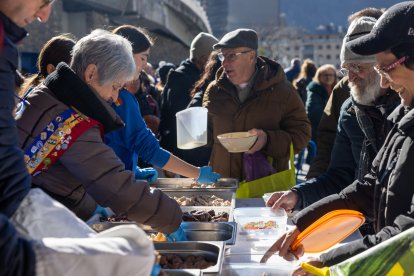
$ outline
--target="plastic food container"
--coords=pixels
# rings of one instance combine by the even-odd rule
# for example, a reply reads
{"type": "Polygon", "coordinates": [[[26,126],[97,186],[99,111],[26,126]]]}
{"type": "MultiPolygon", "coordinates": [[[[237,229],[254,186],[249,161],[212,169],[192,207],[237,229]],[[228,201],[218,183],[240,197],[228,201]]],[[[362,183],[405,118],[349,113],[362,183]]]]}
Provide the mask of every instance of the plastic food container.
{"type": "Polygon", "coordinates": [[[269,207],[265,207],[261,208],[236,208],[233,213],[235,220],[239,225],[240,233],[242,235],[246,235],[252,238],[269,239],[273,239],[285,232],[286,232],[287,219],[287,215],[284,209],[280,208],[281,209],[274,210],[269,207]]]}
{"type": "Polygon", "coordinates": [[[222,269],[222,275],[231,276],[248,276],[255,275],[278,276],[286,276],[290,275],[293,271],[294,267],[293,265],[277,265],[273,264],[273,265],[262,264],[244,263],[238,264],[232,264],[224,265],[222,269]]]}
{"type": "Polygon", "coordinates": [[[265,204],[267,204],[267,202],[270,198],[273,193],[265,193],[262,197],[264,200],[265,204]]]}
{"type": "Polygon", "coordinates": [[[177,147],[181,149],[193,149],[207,144],[207,109],[203,107],[192,107],[181,111],[176,114],[177,133],[177,147]]]}

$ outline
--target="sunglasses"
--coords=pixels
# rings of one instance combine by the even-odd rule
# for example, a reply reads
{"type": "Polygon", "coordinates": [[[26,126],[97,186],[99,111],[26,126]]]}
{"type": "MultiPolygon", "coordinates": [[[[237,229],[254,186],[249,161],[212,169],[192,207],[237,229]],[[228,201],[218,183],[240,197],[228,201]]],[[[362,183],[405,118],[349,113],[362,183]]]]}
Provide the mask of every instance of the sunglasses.
{"type": "Polygon", "coordinates": [[[391,79],[389,73],[399,65],[405,62],[409,57],[408,56],[404,56],[402,57],[396,61],[386,66],[379,67],[378,65],[375,65],[374,68],[377,73],[382,76],[388,79],[391,79]]]}

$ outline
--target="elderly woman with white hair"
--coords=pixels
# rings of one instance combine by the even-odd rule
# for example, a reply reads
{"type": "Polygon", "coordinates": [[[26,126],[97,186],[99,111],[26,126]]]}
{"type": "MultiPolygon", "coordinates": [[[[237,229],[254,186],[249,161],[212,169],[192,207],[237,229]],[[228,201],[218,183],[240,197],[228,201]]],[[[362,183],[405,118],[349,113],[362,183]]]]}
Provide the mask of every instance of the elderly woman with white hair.
{"type": "Polygon", "coordinates": [[[109,207],[117,214],[128,214],[129,219],[152,226],[156,230],[167,233],[171,233],[177,230],[181,222],[182,213],[177,203],[159,190],[151,190],[145,181],[137,181],[132,171],[126,171],[123,164],[109,147],[104,144],[102,138],[104,134],[124,126],[122,121],[108,103],[117,101],[119,90],[134,76],[135,68],[131,45],[126,39],[102,30],[96,30],[87,36],[79,40],[74,47],[70,66],[60,63],[52,74],[47,77],[43,84],[33,89],[25,99],[24,109],[17,121],[21,147],[25,152],[25,160],[27,168],[31,174],[33,186],[40,188],[70,209],[79,217],[85,220],[92,216],[97,206],[109,207]]]}

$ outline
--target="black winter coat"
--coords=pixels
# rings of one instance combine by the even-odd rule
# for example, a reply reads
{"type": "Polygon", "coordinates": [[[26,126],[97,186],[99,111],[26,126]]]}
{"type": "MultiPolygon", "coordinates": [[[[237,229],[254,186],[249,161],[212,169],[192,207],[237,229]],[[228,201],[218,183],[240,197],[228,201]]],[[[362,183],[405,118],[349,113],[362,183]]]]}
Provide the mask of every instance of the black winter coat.
{"type": "Polygon", "coordinates": [[[380,243],[414,226],[414,188],[413,181],[414,155],[414,109],[408,111],[402,106],[398,106],[388,118],[394,125],[387,137],[384,144],[373,162],[370,173],[365,176],[363,181],[356,181],[338,194],[332,195],[317,202],[298,213],[293,220],[299,230],[303,230],[318,218],[330,211],[340,209],[350,209],[360,211],[369,219],[373,221],[376,234],[366,236],[361,239],[331,250],[321,256],[322,263],[326,266],[331,266],[380,243]]]}
{"type": "Polygon", "coordinates": [[[190,92],[194,84],[200,77],[201,71],[188,59],[183,61],[179,67],[173,71],[170,71],[162,96],[161,109],[161,119],[159,127],[160,135],[160,146],[182,159],[184,158],[184,151],[177,148],[176,117],[176,113],[185,109],[191,100],[190,92]]]}
{"type": "Polygon", "coordinates": [[[16,25],[8,18],[4,14],[0,13],[0,34],[4,28],[4,41],[0,41],[0,153],[0,264],[0,275],[34,275],[35,271],[35,254],[29,242],[18,237],[15,228],[8,220],[13,214],[29,191],[31,186],[31,178],[26,169],[23,159],[23,154],[17,144],[18,140],[15,123],[13,116],[13,112],[15,104],[15,99],[14,95],[16,70],[18,62],[18,52],[15,44],[26,36],[26,31],[16,25]]]}

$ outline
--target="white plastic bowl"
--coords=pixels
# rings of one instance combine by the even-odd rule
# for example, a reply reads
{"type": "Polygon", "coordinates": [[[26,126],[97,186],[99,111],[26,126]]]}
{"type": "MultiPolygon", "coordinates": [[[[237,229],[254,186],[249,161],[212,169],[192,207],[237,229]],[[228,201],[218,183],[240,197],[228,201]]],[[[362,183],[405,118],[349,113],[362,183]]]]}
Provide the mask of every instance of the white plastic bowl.
{"type": "Polygon", "coordinates": [[[248,132],[234,132],[232,133],[227,133],[218,135],[217,137],[220,143],[231,153],[236,153],[245,152],[247,151],[253,146],[257,139],[257,135],[256,134],[252,134],[248,132]]]}

